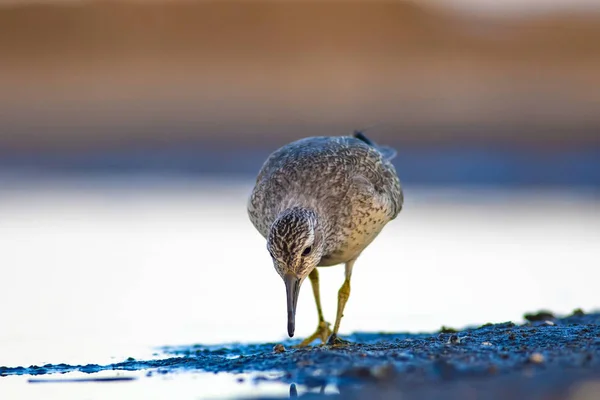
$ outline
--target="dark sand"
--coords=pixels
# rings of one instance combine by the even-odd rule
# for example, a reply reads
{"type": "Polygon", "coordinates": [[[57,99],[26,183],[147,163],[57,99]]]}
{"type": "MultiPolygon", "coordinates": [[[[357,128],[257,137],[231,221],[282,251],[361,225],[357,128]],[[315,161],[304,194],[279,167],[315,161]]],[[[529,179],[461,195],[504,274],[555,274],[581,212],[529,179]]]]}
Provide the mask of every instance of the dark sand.
{"type": "Polygon", "coordinates": [[[456,332],[447,328],[432,334],[382,333],[356,333],[349,337],[353,344],[343,347],[318,347],[303,349],[289,347],[298,341],[285,342],[286,351],[274,352],[275,343],[243,345],[209,346],[198,345],[162,348],[165,358],[154,360],[135,360],[131,358],[119,363],[106,365],[82,365],[50,364],[42,366],[16,367],[0,366],[0,376],[19,375],[35,375],[30,382],[39,382],[42,375],[80,371],[92,374],[106,370],[147,371],[145,380],[157,375],[197,372],[227,372],[231,373],[254,372],[256,381],[276,381],[290,384],[291,396],[295,391],[295,383],[316,389],[309,396],[319,396],[319,388],[332,383],[338,386],[342,398],[399,398],[435,398],[441,396],[447,399],[490,398],[567,399],[592,399],[600,389],[600,313],[586,314],[578,311],[565,318],[555,318],[550,312],[526,316],[530,321],[521,326],[509,322],[466,329],[456,332]]]}

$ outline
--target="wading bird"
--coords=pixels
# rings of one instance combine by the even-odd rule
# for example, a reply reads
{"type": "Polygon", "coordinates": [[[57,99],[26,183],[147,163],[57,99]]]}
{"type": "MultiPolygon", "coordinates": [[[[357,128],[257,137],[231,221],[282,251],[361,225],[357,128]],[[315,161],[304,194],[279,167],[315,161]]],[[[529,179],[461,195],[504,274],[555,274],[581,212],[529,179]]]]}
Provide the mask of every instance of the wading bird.
{"type": "Polygon", "coordinates": [[[276,270],[285,283],[287,299],[287,329],[290,337],[294,336],[296,307],[300,288],[307,275],[311,282],[318,312],[319,323],[315,333],[301,342],[299,346],[306,346],[319,337],[323,343],[334,344],[343,342],[337,335],[345,306],[350,294],[350,280],[354,263],[361,253],[373,240],[388,222],[394,219],[402,209],[403,194],[398,176],[390,160],[397,154],[394,149],[371,142],[362,132],[356,131],[353,136],[325,137],[310,137],[287,144],[270,155],[260,170],[248,203],[248,211],[251,222],[267,241],[267,248],[272,258],[276,270]],[[338,293],[338,305],[335,323],[332,332],[323,316],[320,299],[318,267],[332,266],[345,263],[345,280],[338,293]]]}

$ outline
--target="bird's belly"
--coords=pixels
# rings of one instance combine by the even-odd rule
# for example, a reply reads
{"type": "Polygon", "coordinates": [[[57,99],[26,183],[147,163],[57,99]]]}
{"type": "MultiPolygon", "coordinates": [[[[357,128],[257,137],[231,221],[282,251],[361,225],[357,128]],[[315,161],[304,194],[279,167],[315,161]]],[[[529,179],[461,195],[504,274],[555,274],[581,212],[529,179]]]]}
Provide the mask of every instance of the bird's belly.
{"type": "Polygon", "coordinates": [[[358,221],[343,230],[343,234],[339,236],[335,242],[334,250],[330,251],[327,255],[323,256],[318,266],[331,266],[349,261],[358,257],[363,250],[375,239],[389,220],[385,215],[368,215],[364,221],[358,221]]]}

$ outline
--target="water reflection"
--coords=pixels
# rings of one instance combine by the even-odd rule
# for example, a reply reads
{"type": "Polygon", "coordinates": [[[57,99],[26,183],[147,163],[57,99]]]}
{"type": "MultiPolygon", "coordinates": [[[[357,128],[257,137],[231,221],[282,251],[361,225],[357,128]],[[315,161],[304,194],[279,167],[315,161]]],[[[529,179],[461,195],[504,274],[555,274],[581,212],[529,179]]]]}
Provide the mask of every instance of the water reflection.
{"type": "Polygon", "coordinates": [[[113,371],[103,371],[92,375],[79,372],[53,375],[37,379],[25,376],[14,376],[0,377],[0,398],[15,400],[35,400],[39,399],[52,400],[79,399],[95,400],[116,399],[146,399],[165,400],[169,399],[194,400],[200,398],[235,398],[266,397],[283,398],[290,393],[289,385],[271,380],[258,382],[254,380],[255,374],[233,374],[221,373],[217,374],[197,372],[161,374],[157,372],[148,376],[147,371],[128,371],[126,375],[113,371]]]}
{"type": "Polygon", "coordinates": [[[297,398],[298,396],[297,388],[296,387],[295,383],[292,383],[290,386],[290,393],[289,397],[292,398],[297,398]]]}
{"type": "MultiPolygon", "coordinates": [[[[333,395],[342,393],[342,388],[334,384],[329,383],[326,383],[313,386],[300,385],[305,394],[312,393],[310,394],[329,395],[333,395]]],[[[299,397],[298,388],[295,383],[291,383],[289,387],[289,398],[295,398],[299,397]]]]}

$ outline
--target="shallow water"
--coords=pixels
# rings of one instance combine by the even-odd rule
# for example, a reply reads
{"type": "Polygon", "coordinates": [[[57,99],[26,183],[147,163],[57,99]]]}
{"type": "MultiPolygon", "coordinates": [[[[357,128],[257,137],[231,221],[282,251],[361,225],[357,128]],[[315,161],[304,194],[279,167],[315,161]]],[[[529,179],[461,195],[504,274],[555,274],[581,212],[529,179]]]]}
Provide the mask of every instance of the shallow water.
{"type": "MultiPolygon", "coordinates": [[[[87,399],[91,400],[102,399],[130,399],[134,398],[155,399],[187,399],[210,398],[214,399],[233,398],[237,396],[275,396],[282,397],[288,395],[290,390],[290,385],[276,382],[263,382],[259,384],[253,381],[251,375],[245,374],[240,375],[203,373],[198,372],[173,374],[147,377],[145,371],[139,372],[107,372],[94,373],[94,377],[122,377],[133,378],[129,380],[106,382],[63,382],[63,380],[89,378],[89,374],[79,373],[70,373],[58,376],[45,377],[45,382],[34,383],[31,377],[15,376],[1,378],[0,394],[3,398],[18,399],[87,399]]],[[[296,390],[300,395],[308,390],[302,386],[296,386],[296,390]]],[[[328,388],[327,393],[336,393],[335,388],[328,388]]]]}
{"type": "MultiPolygon", "coordinates": [[[[84,181],[52,181],[31,186],[5,185],[0,194],[0,264],[3,270],[0,292],[2,329],[0,333],[0,366],[23,366],[65,363],[76,364],[120,362],[129,357],[160,357],[157,346],[182,344],[279,341],[286,337],[284,285],[273,269],[262,238],[246,219],[245,202],[252,183],[179,180],[95,180],[84,181]]],[[[448,190],[407,187],[405,209],[361,256],[354,269],[351,296],[341,328],[343,334],[355,331],[434,331],[442,325],[457,327],[510,320],[519,322],[523,312],[545,308],[564,314],[578,307],[589,310],[598,308],[597,292],[600,227],[600,208],[597,193],[578,193],[559,190],[448,190]]],[[[1,378],[0,393],[8,390],[12,398],[52,398],[88,398],[127,397],[172,398],[174,387],[178,397],[214,397],[252,393],[247,385],[238,385],[232,376],[193,374],[139,379],[132,382],[84,384],[27,384],[27,378],[1,378]],[[169,378],[179,382],[169,386],[169,378]]],[[[321,269],[322,300],[327,320],[334,319],[337,290],[343,279],[343,268],[321,269]]],[[[317,319],[311,292],[304,287],[298,305],[297,334],[300,338],[313,332],[317,319]]]]}

